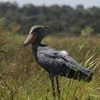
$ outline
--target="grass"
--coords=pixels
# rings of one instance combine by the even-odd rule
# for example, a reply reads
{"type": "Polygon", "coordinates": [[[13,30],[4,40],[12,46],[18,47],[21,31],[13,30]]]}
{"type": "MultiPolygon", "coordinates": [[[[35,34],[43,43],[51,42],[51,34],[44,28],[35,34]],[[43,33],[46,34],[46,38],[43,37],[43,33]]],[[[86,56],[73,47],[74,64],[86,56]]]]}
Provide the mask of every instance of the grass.
{"type": "MultiPolygon", "coordinates": [[[[31,52],[29,48],[24,48],[22,44],[25,38],[25,36],[18,35],[16,34],[15,34],[7,36],[0,36],[0,41],[5,40],[5,41],[0,44],[0,51],[2,51],[5,53],[0,52],[0,100],[53,100],[52,95],[52,89],[48,74],[47,72],[38,65],[32,56],[31,52]]],[[[75,59],[83,66],[88,67],[94,72],[94,76],[92,82],[88,83],[82,81],[78,81],[62,77],[59,77],[61,93],[61,100],[100,100],[100,38],[96,37],[90,37],[86,38],[80,37],[57,37],[47,36],[43,41],[43,43],[47,44],[59,50],[66,50],[69,54],[71,56],[75,59]]]]}

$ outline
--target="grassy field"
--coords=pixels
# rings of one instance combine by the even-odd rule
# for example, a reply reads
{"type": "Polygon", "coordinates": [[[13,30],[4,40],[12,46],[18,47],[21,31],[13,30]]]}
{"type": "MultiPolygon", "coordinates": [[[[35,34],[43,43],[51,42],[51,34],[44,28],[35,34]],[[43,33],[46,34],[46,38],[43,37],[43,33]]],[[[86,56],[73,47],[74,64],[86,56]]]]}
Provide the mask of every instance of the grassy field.
{"type": "MultiPolygon", "coordinates": [[[[0,34],[0,100],[53,100],[52,95],[52,87],[49,78],[48,73],[39,66],[34,59],[32,55],[29,47],[23,47],[23,41],[25,40],[25,36],[18,35],[12,34],[4,35],[6,34],[0,34]]],[[[50,46],[59,50],[66,50],[69,54],[71,56],[75,59],[83,66],[88,67],[94,72],[94,76],[92,82],[88,83],[81,81],[80,82],[75,80],[69,79],[63,77],[59,77],[61,93],[61,100],[100,100],[100,37],[61,37],[47,36],[43,41],[43,43],[50,45],[50,46]]]]}

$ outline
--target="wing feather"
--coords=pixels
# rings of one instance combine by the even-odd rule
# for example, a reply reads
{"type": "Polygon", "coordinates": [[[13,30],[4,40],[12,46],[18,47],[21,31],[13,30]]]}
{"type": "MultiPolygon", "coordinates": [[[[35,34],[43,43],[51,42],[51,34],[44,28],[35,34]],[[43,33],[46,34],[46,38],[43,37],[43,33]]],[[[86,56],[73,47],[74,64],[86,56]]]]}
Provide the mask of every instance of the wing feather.
{"type": "Polygon", "coordinates": [[[49,50],[41,51],[40,51],[38,55],[40,56],[38,58],[40,59],[38,59],[42,67],[48,71],[49,72],[53,72],[59,74],[63,73],[65,76],[66,71],[71,69],[75,71],[79,68],[77,67],[80,67],[80,65],[73,59],[67,55],[63,54],[59,51],[52,49],[54,50],[50,49],[49,50]]]}
{"type": "Polygon", "coordinates": [[[89,82],[91,80],[92,76],[92,73],[89,77],[90,72],[91,71],[86,68],[80,66],[77,61],[76,61],[68,55],[66,54],[64,54],[57,50],[50,48],[43,50],[39,52],[38,53],[38,61],[42,67],[50,73],[58,74],[62,76],[67,76],[69,78],[77,79],[81,80],[79,79],[85,80],[89,82]]]}

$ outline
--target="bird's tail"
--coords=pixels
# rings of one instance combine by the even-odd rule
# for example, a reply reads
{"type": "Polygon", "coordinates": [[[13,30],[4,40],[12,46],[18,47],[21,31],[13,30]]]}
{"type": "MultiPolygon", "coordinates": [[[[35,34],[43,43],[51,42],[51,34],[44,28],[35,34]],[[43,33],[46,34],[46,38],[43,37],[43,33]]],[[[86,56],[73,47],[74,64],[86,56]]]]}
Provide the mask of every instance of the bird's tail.
{"type": "Polygon", "coordinates": [[[71,69],[70,68],[69,73],[68,71],[66,75],[68,78],[72,78],[76,80],[80,80],[78,81],[83,80],[89,82],[91,81],[93,76],[93,72],[92,72],[88,69],[83,67],[79,67],[77,70],[71,69]]]}

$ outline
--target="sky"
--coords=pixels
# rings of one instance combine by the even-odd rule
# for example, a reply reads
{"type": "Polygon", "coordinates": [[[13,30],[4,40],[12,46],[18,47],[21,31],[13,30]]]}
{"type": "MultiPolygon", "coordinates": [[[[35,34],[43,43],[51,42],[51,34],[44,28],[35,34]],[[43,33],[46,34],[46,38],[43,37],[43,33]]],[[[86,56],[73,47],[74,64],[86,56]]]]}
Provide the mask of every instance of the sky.
{"type": "Polygon", "coordinates": [[[17,2],[21,7],[23,4],[27,4],[31,3],[38,6],[39,5],[45,5],[49,6],[54,4],[63,5],[69,5],[73,7],[74,7],[79,4],[81,4],[85,6],[86,7],[90,7],[95,6],[100,7],[100,0],[0,0],[2,2],[7,2],[5,1],[13,2],[17,2]]]}

